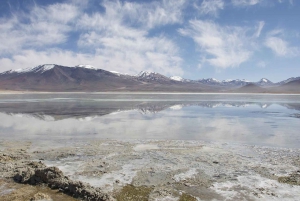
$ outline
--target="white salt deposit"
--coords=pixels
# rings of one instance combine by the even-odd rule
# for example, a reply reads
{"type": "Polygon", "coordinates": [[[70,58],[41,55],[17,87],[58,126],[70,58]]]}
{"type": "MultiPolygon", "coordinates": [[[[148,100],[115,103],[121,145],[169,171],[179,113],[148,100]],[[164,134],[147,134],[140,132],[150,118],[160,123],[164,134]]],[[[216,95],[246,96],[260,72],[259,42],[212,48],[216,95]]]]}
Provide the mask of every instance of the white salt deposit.
{"type": "Polygon", "coordinates": [[[158,145],[154,144],[139,144],[133,147],[134,152],[135,151],[143,151],[155,149],[159,149],[158,145]]]}
{"type": "Polygon", "coordinates": [[[279,183],[278,181],[264,178],[259,175],[253,175],[251,176],[239,176],[236,181],[228,181],[220,183],[215,183],[211,189],[215,190],[219,194],[223,196],[229,201],[237,200],[241,200],[246,197],[248,197],[253,200],[263,200],[286,201],[298,201],[300,196],[300,186],[294,186],[287,184],[279,183]]]}
{"type": "Polygon", "coordinates": [[[187,179],[192,178],[197,174],[197,170],[194,168],[191,169],[186,172],[178,174],[173,176],[173,179],[177,182],[182,181],[187,179]]]}

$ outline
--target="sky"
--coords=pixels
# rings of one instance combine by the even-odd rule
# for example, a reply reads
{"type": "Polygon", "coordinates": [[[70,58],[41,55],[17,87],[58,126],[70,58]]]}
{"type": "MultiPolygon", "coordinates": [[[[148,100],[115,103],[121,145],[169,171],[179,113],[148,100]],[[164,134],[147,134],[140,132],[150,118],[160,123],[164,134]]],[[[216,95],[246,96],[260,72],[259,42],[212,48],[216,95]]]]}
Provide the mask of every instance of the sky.
{"type": "Polygon", "coordinates": [[[44,64],[56,64],[68,66],[75,66],[81,64],[89,64],[101,69],[131,74],[137,74],[141,71],[153,71],[168,76],[179,76],[189,79],[216,78],[220,80],[229,79],[246,79],[250,81],[257,81],[262,78],[267,78],[274,82],[280,81],[292,77],[300,76],[300,1],[296,0],[160,0],[156,1],[146,0],[85,0],[1,0],[0,7],[0,73],[7,70],[32,67],[44,64]]]}

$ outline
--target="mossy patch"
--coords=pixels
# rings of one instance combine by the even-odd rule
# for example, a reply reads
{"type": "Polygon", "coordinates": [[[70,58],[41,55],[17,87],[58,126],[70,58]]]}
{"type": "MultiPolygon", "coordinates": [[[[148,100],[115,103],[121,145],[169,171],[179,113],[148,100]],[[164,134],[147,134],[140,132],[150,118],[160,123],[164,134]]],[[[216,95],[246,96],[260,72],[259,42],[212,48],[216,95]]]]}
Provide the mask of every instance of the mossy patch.
{"type": "Polygon", "coordinates": [[[296,174],[293,174],[289,176],[280,177],[278,178],[278,182],[282,183],[286,183],[292,185],[300,185],[300,175],[296,174]]]}
{"type": "Polygon", "coordinates": [[[125,185],[120,192],[116,195],[116,199],[119,201],[148,201],[150,192],[153,190],[151,187],[141,186],[137,187],[132,185],[125,185]]]}
{"type": "Polygon", "coordinates": [[[179,201],[196,201],[198,200],[194,197],[188,194],[184,193],[183,193],[180,197],[179,201]]]}

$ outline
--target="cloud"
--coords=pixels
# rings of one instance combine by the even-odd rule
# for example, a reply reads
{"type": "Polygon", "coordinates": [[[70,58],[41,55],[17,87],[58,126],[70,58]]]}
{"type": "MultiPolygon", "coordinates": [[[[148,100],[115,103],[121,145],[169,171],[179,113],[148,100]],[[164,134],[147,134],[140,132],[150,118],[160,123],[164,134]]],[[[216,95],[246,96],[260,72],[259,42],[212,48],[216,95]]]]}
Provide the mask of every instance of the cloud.
{"type": "Polygon", "coordinates": [[[273,30],[269,32],[267,37],[265,40],[264,45],[272,50],[277,56],[286,57],[290,57],[299,56],[300,54],[300,50],[298,47],[294,47],[289,44],[286,40],[282,39],[284,31],[282,30],[273,30]]]}
{"type": "MultiPolygon", "coordinates": [[[[112,2],[103,2],[106,12],[104,13],[98,13],[90,15],[86,14],[80,19],[77,25],[85,33],[80,35],[78,42],[79,47],[95,49],[98,56],[102,55],[105,66],[109,67],[120,72],[129,71],[137,73],[142,70],[149,70],[156,71],[170,75],[174,73],[182,75],[183,71],[181,70],[180,65],[182,60],[178,53],[178,49],[175,43],[163,35],[148,37],[148,31],[155,26],[161,26],[167,23],[173,24],[179,22],[181,17],[178,10],[178,16],[167,17],[170,7],[170,1],[164,1],[159,5],[155,2],[148,5],[142,5],[135,3],[123,3],[116,1],[112,2]],[[124,21],[127,17],[129,20],[124,21]],[[142,13],[138,12],[145,11],[142,13]]],[[[179,5],[183,6],[183,2],[179,1],[170,8],[176,8],[175,13],[179,5]]]]}
{"type": "Polygon", "coordinates": [[[287,55],[288,51],[288,46],[287,42],[278,37],[268,37],[265,42],[265,45],[268,47],[275,53],[279,56],[283,56],[287,55]]]}
{"type": "MultiPolygon", "coordinates": [[[[181,23],[183,20],[183,10],[186,4],[184,0],[173,1],[171,0],[154,1],[147,3],[126,2],[122,2],[117,0],[104,0],[101,5],[105,8],[105,19],[109,21],[103,22],[105,25],[112,21],[124,24],[131,27],[134,26],[149,30],[156,27],[165,25],[170,24],[181,23]]],[[[97,13],[100,17],[102,13],[97,13]]]]}
{"type": "Polygon", "coordinates": [[[278,56],[289,56],[293,57],[294,56],[298,56],[300,52],[299,48],[290,46],[288,42],[278,37],[275,37],[271,36],[273,37],[268,37],[265,42],[265,45],[269,48],[278,56]]]}
{"type": "Polygon", "coordinates": [[[251,38],[246,35],[247,29],[241,27],[227,26],[222,27],[210,21],[194,20],[190,20],[187,28],[183,29],[179,29],[179,31],[182,35],[191,37],[195,42],[198,46],[202,56],[206,54],[206,58],[204,61],[217,68],[222,69],[233,67],[238,67],[242,63],[247,61],[251,57],[252,52],[248,47],[252,45],[248,43],[251,38]]]}
{"type": "Polygon", "coordinates": [[[224,4],[223,0],[203,0],[200,6],[199,6],[195,4],[194,5],[199,12],[204,15],[211,15],[217,17],[220,10],[224,9],[224,4]]]}
{"type": "Polygon", "coordinates": [[[72,32],[72,22],[79,14],[79,10],[74,6],[66,4],[54,4],[47,7],[39,7],[35,6],[28,17],[29,22],[30,20],[30,26],[26,26],[26,24],[21,24],[21,28],[19,31],[24,33],[25,31],[26,36],[26,40],[24,44],[26,46],[40,46],[49,45],[60,44],[66,41],[68,36],[68,32],[72,32]]]}
{"type": "Polygon", "coordinates": [[[264,21],[260,21],[258,24],[258,26],[257,30],[255,34],[255,38],[256,36],[258,38],[260,35],[263,28],[265,24],[265,22],[264,21]]]}
{"type": "Polygon", "coordinates": [[[78,9],[74,6],[66,4],[54,4],[46,7],[42,7],[36,6],[32,8],[29,14],[21,13],[14,15],[10,18],[0,18],[0,24],[1,30],[5,30],[0,32],[0,38],[2,42],[0,49],[0,54],[6,54],[13,53],[24,48],[33,47],[42,47],[55,45],[63,43],[67,40],[68,34],[71,30],[71,21],[76,18],[79,14],[78,9]]]}
{"type": "Polygon", "coordinates": [[[257,4],[261,2],[263,0],[233,0],[231,1],[234,6],[239,6],[243,7],[248,6],[252,6],[257,4]]]}
{"type": "Polygon", "coordinates": [[[292,0],[278,0],[279,4],[280,3],[288,2],[290,5],[294,5],[294,1],[292,0]]]}
{"type": "Polygon", "coordinates": [[[116,0],[112,1],[105,0],[100,3],[104,11],[86,13],[88,5],[77,0],[69,0],[64,3],[58,3],[45,6],[36,5],[30,9],[30,13],[20,13],[13,15],[9,18],[0,18],[0,28],[5,31],[0,33],[0,38],[3,42],[0,47],[2,70],[22,68],[34,66],[45,63],[56,63],[64,65],[90,64],[108,70],[115,70],[120,72],[137,73],[143,70],[148,70],[157,71],[169,75],[177,74],[182,76],[183,72],[181,66],[182,60],[178,52],[178,47],[173,41],[162,34],[154,36],[149,36],[149,31],[155,28],[169,24],[181,23],[183,19],[182,12],[185,6],[185,0],[180,0],[175,2],[170,0],[156,1],[145,3],[125,2],[116,0]]]}

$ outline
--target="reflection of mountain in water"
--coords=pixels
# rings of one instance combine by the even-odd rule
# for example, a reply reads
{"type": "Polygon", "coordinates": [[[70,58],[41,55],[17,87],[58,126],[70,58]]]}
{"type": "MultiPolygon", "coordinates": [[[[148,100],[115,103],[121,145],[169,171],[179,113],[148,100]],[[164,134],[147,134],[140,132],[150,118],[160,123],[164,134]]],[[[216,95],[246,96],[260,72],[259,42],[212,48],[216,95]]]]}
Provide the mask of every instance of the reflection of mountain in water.
{"type": "MultiPolygon", "coordinates": [[[[179,110],[183,107],[196,106],[207,108],[226,107],[242,107],[257,106],[261,108],[266,108],[273,104],[269,103],[253,102],[214,101],[164,101],[160,102],[156,101],[151,102],[135,101],[99,101],[101,102],[93,101],[80,101],[76,102],[25,102],[3,103],[0,104],[0,112],[11,115],[24,116],[24,115],[47,121],[60,120],[69,118],[86,119],[92,117],[101,116],[125,111],[136,110],[145,115],[151,113],[156,113],[168,109],[175,110],[179,110]]],[[[294,103],[280,103],[278,104],[289,109],[300,110],[300,104],[294,103]]]]}

